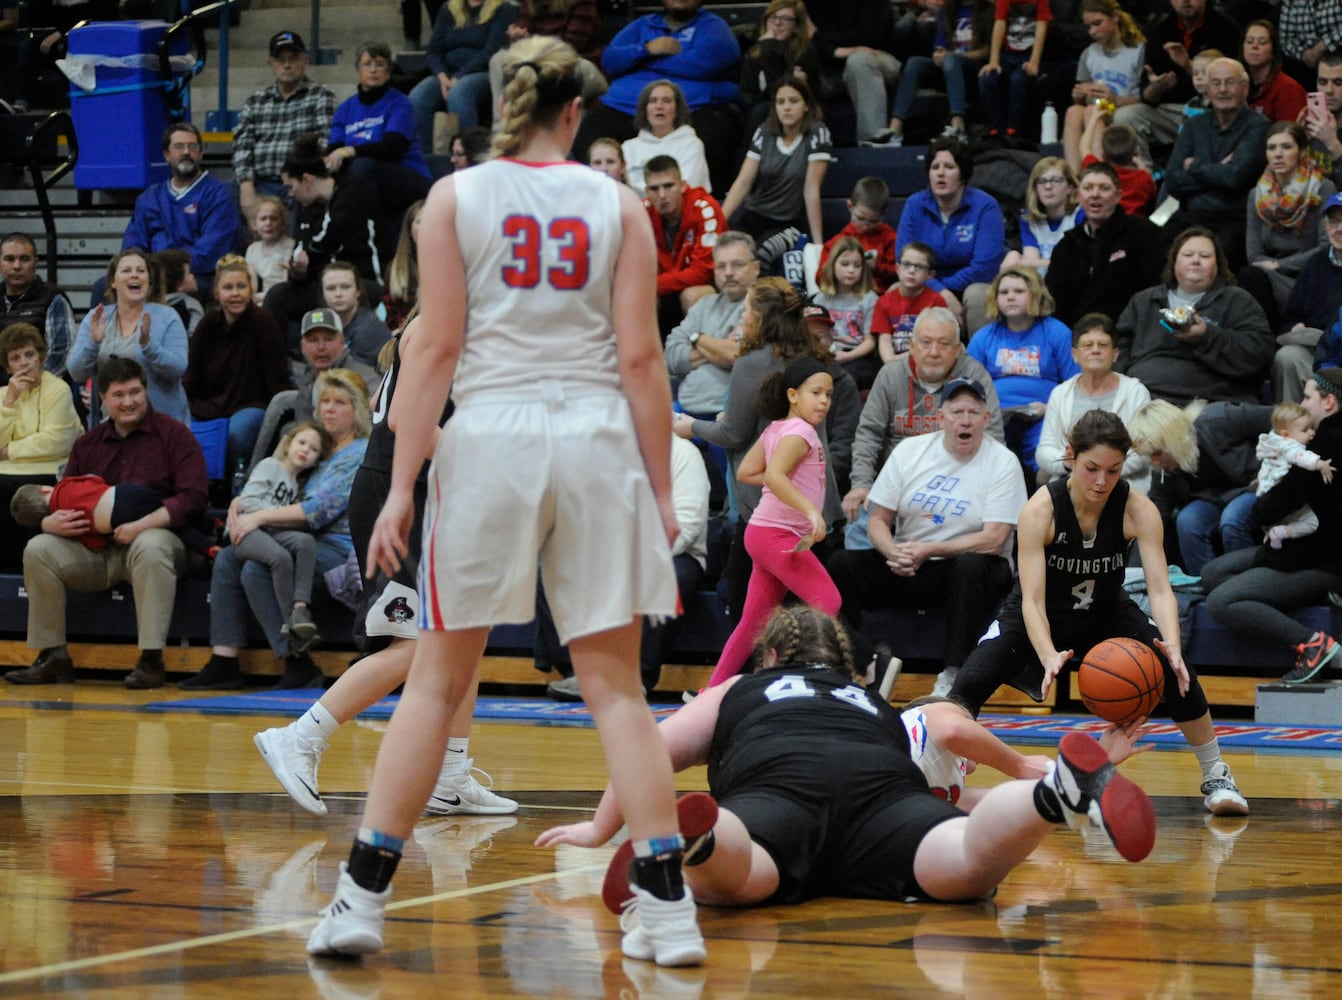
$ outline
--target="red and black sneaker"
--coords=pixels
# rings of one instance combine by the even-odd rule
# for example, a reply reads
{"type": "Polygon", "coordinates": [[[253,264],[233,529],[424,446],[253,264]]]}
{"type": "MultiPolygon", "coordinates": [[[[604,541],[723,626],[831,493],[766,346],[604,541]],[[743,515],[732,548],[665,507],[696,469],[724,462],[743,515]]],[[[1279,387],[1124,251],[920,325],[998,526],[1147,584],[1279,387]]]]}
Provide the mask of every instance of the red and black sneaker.
{"type": "MultiPolygon", "coordinates": [[[[718,807],[712,796],[703,792],[691,792],[677,800],[678,827],[685,843],[682,864],[694,863],[696,851],[702,850],[704,843],[717,821],[718,807]]],[[[611,861],[603,884],[602,895],[603,902],[612,913],[619,914],[633,894],[629,870],[633,857],[633,841],[627,839],[617,850],[611,861]]]]}
{"type": "Polygon", "coordinates": [[[1089,824],[1103,829],[1120,854],[1131,862],[1141,861],[1151,852],[1155,842],[1156,820],[1150,799],[1141,788],[1118,772],[1109,760],[1107,751],[1094,739],[1084,733],[1074,732],[1064,736],[1060,742],[1058,758],[1053,773],[1047,778],[1058,798],[1069,826],[1079,829],[1089,824]]]}

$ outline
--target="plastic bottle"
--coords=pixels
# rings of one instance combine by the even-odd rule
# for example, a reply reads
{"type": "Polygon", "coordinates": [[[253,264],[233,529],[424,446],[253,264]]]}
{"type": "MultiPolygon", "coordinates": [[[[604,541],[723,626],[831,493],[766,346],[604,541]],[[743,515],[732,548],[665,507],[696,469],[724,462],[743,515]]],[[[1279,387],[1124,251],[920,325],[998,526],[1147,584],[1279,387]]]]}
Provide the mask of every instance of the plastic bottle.
{"type": "Polygon", "coordinates": [[[1047,102],[1043,111],[1041,121],[1041,134],[1040,138],[1041,144],[1049,144],[1058,142],[1058,114],[1051,101],[1047,102]]]}
{"type": "Polygon", "coordinates": [[[247,473],[245,460],[240,457],[237,461],[236,468],[233,474],[231,495],[236,496],[240,493],[247,481],[247,473]]]}

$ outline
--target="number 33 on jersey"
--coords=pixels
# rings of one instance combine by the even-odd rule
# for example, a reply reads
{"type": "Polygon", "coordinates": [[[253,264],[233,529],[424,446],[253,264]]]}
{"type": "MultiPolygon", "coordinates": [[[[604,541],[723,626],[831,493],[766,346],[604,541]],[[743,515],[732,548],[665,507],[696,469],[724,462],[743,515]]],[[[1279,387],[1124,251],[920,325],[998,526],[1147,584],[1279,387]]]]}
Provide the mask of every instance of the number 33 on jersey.
{"type": "Polygon", "coordinates": [[[501,276],[504,283],[513,288],[530,289],[538,287],[543,281],[556,290],[565,291],[581,290],[587,283],[590,270],[590,236],[586,221],[576,217],[557,217],[543,227],[540,221],[531,216],[515,214],[505,218],[502,224],[502,235],[512,246],[512,262],[503,265],[501,276]]]}

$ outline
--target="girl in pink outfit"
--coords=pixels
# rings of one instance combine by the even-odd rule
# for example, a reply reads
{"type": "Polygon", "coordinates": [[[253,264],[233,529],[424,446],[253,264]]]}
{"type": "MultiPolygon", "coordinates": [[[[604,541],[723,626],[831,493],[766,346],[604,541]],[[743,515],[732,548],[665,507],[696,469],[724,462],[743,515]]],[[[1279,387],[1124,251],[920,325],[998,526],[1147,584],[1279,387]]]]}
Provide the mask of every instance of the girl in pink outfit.
{"type": "Polygon", "coordinates": [[[802,356],[765,380],[759,394],[760,413],[772,421],[739,464],[737,478],[744,483],[763,486],[763,495],[747,526],[744,542],[754,564],[740,621],[726,643],[708,685],[716,685],[741,672],[761,628],[789,591],[807,603],[833,616],[842,602],[837,589],[810,546],[826,537],[826,526],[821,512],[825,485],[825,455],[816,429],[829,411],[834,381],[821,362],[802,356]]]}

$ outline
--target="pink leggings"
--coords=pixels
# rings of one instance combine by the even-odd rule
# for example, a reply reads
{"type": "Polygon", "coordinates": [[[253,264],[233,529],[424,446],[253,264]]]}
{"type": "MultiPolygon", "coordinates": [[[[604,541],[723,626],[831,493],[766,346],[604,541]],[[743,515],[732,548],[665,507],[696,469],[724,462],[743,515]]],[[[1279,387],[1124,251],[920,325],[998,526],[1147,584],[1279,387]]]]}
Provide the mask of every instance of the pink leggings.
{"type": "Polygon", "coordinates": [[[792,552],[799,538],[795,531],[748,524],[744,537],[746,549],[754,562],[741,619],[725,645],[708,685],[717,685],[739,673],[747,661],[760,632],[771,614],[781,603],[789,591],[808,604],[830,615],[836,615],[841,605],[840,595],[828,573],[812,551],[792,552]]]}

